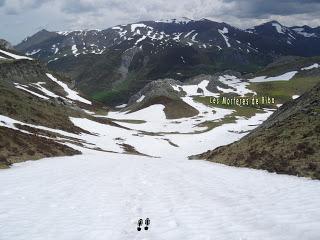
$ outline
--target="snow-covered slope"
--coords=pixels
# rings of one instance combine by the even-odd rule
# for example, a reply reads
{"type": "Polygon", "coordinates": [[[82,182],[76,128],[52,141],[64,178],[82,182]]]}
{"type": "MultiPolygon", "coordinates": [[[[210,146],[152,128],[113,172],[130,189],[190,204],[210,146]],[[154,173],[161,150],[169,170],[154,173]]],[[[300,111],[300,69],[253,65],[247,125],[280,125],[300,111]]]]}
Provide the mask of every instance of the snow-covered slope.
{"type": "Polygon", "coordinates": [[[16,60],[23,59],[31,60],[33,59],[25,56],[15,54],[4,50],[0,49],[0,54],[4,55],[3,56],[2,58],[7,59],[18,59],[16,60]]]}
{"type": "MultiPolygon", "coordinates": [[[[120,239],[227,239],[316,239],[320,237],[318,229],[320,225],[319,218],[320,213],[319,200],[320,182],[307,179],[267,173],[262,171],[235,168],[202,161],[188,161],[187,156],[236,141],[272,114],[269,110],[248,119],[240,118],[234,123],[225,124],[208,131],[196,134],[191,119],[184,119],[186,123],[167,121],[161,113],[161,106],[154,106],[132,114],[112,113],[108,117],[118,118],[120,124],[126,128],[108,125],[84,118],[69,118],[75,125],[92,133],[73,134],[39,126],[27,125],[54,132],[81,142],[83,146],[70,142],[64,144],[83,152],[82,156],[50,158],[35,162],[27,162],[13,165],[10,169],[0,171],[0,189],[1,201],[0,224],[0,238],[4,240],[44,239],[51,240],[87,239],[85,240],[120,239]],[[135,229],[139,218],[151,218],[150,230],[139,232],[135,229]],[[123,146],[131,146],[138,152],[149,156],[125,154],[123,146]],[[176,134],[156,132],[166,128],[178,130],[176,134]],[[124,122],[125,115],[127,120],[145,119],[144,124],[131,121],[124,122]],[[187,130],[188,134],[178,133],[187,130]]],[[[198,106],[202,115],[220,119],[230,112],[217,109],[215,113],[208,113],[213,109],[204,105],[198,106]]],[[[1,116],[1,125],[5,127],[15,127],[15,120],[1,116]]],[[[191,101],[194,86],[181,86],[187,93],[185,101],[191,101]]],[[[229,76],[225,76],[225,81],[231,80],[234,87],[244,88],[245,86],[229,76]]],[[[201,81],[200,86],[207,84],[201,81]]]]}
{"type": "Polygon", "coordinates": [[[2,240],[43,239],[51,240],[87,239],[85,240],[120,239],[236,239],[316,239],[320,236],[318,230],[320,226],[319,218],[320,182],[306,179],[272,174],[261,171],[234,168],[201,161],[187,161],[186,155],[211,147],[229,143],[239,138],[239,134],[230,130],[243,129],[266,118],[266,114],[217,128],[211,132],[195,135],[152,136],[138,134],[133,131],[111,127],[84,119],[71,119],[76,125],[100,134],[99,136],[87,135],[77,136],[104,148],[116,150],[116,144],[112,144],[113,138],[132,144],[138,150],[160,158],[116,154],[96,151],[73,146],[83,151],[84,155],[75,157],[62,157],[34,162],[27,162],[14,165],[11,169],[0,172],[0,193],[1,197],[0,234],[2,240]],[[151,221],[150,230],[138,232],[136,226],[138,219],[148,217],[151,221]],[[169,144],[166,138],[180,147],[169,144]]]}
{"type": "MultiPolygon", "coordinates": [[[[186,18],[176,18],[176,19],[153,21],[145,21],[129,24],[119,25],[103,30],[86,30],[66,31],[50,32],[43,30],[28,38],[16,46],[17,49],[26,53],[26,55],[31,56],[49,61],[55,61],[66,56],[72,55],[76,57],[82,54],[103,54],[109,49],[115,47],[120,48],[124,47],[128,49],[134,46],[140,46],[146,43],[158,46],[158,51],[171,46],[173,42],[177,42],[184,46],[190,46],[201,49],[210,49],[217,51],[230,48],[234,50],[245,54],[256,53],[270,53],[270,51],[274,51],[280,54],[287,54],[288,50],[293,55],[303,55],[301,49],[302,45],[314,44],[320,41],[318,29],[305,26],[289,28],[275,21],[268,22],[250,29],[242,30],[225,23],[219,23],[206,19],[194,20],[186,18]]],[[[305,48],[305,55],[316,55],[317,51],[312,53],[305,48]]]]}
{"type": "MultiPolygon", "coordinates": [[[[69,116],[66,123],[70,122],[75,129],[64,129],[25,122],[2,114],[0,116],[0,130],[8,129],[29,135],[36,135],[81,151],[82,155],[70,157],[46,158],[39,161],[30,161],[12,165],[10,169],[0,170],[0,194],[1,198],[0,219],[0,240],[57,240],[95,240],[152,239],[156,240],[197,239],[280,239],[319,239],[320,213],[319,201],[320,181],[274,174],[263,171],[237,168],[201,161],[189,161],[187,157],[237,141],[264,121],[274,110],[263,109],[251,116],[237,116],[231,121],[223,121],[236,110],[214,107],[196,101],[196,97],[215,97],[225,93],[243,96],[256,93],[249,88],[250,82],[231,74],[224,73],[216,78],[223,86],[218,85],[215,93],[210,87],[211,79],[204,77],[201,81],[184,84],[177,83],[169,86],[176,91],[185,93],[181,100],[200,111],[193,117],[172,120],[165,118],[164,105],[154,104],[134,112],[117,111],[102,115],[84,109],[88,115],[69,116]],[[136,231],[137,221],[141,218],[151,218],[150,230],[136,231]],[[206,122],[217,124],[211,128],[199,124],[206,122]]],[[[16,81],[12,88],[25,96],[25,100],[31,99],[36,109],[36,103],[49,102],[48,108],[52,105],[57,107],[58,95],[67,103],[79,103],[77,110],[81,111],[82,103],[86,103],[85,107],[91,106],[91,102],[81,97],[58,78],[50,74],[44,74],[46,83],[36,80],[26,83],[16,81]],[[51,83],[60,89],[49,88],[51,83]]],[[[56,116],[45,115],[47,121],[53,125],[61,118],[61,111],[56,116]]],[[[301,72],[318,70],[314,63],[299,67],[301,72]]],[[[149,99],[146,93],[136,98],[139,104],[149,99]]],[[[37,114],[29,115],[25,119],[35,118],[37,114]]],[[[290,81],[287,73],[282,80],[290,81]]]]}

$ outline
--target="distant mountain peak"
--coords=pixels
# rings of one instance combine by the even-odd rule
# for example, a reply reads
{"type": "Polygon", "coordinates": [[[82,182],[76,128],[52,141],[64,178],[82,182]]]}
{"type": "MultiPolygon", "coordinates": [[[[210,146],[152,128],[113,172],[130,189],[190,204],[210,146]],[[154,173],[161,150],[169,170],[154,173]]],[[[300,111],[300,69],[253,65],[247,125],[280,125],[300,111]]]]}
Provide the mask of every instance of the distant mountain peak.
{"type": "Polygon", "coordinates": [[[249,29],[255,31],[255,32],[260,31],[265,32],[266,30],[269,31],[273,31],[275,33],[282,34],[286,34],[286,32],[290,31],[289,28],[283,25],[279,22],[275,20],[272,20],[259,25],[253,27],[253,29],[249,29]]]}
{"type": "Polygon", "coordinates": [[[176,17],[178,18],[164,19],[156,20],[155,22],[173,23],[187,23],[193,21],[194,21],[194,20],[187,17],[176,17]]]}

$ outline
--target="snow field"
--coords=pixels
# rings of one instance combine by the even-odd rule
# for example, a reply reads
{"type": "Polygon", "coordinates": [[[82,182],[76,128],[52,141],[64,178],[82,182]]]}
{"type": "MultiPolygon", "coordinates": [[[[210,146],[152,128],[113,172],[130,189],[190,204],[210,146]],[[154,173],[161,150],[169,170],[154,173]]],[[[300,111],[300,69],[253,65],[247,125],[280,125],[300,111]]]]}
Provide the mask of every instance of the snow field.
{"type": "Polygon", "coordinates": [[[19,240],[29,239],[38,240],[58,240],[151,239],[155,240],[196,239],[293,239],[318,239],[320,235],[318,230],[320,226],[320,194],[320,183],[302,178],[272,174],[262,171],[235,168],[202,161],[178,161],[169,157],[161,159],[157,159],[135,156],[100,153],[96,152],[79,156],[45,159],[41,161],[17,164],[11,169],[0,173],[0,194],[2,201],[0,215],[0,225],[0,238],[4,240],[10,239],[19,240]],[[137,219],[147,217],[151,220],[150,231],[136,232],[137,219]]]}
{"type": "MultiPolygon", "coordinates": [[[[40,161],[30,161],[13,165],[12,168],[0,171],[0,240],[71,240],[141,240],[174,240],[178,239],[195,240],[223,240],[244,239],[249,240],[266,239],[281,240],[320,239],[320,181],[268,173],[264,171],[231,167],[199,160],[188,161],[186,157],[236,141],[265,120],[273,111],[267,110],[248,119],[239,117],[235,123],[225,124],[206,132],[196,134],[192,132],[205,129],[196,126],[200,121],[211,120],[218,120],[231,113],[232,110],[208,107],[192,100],[199,86],[203,89],[205,94],[212,94],[206,88],[208,81],[203,81],[197,85],[172,86],[178,91],[180,86],[187,94],[182,100],[199,110],[199,115],[192,118],[169,120],[165,118],[163,105],[154,105],[133,113],[117,112],[110,112],[107,117],[121,119],[147,121],[140,124],[117,122],[131,130],[106,125],[82,118],[69,118],[76,125],[96,135],[83,134],[77,135],[58,130],[27,124],[26,125],[59,133],[65,136],[75,137],[85,142],[85,148],[69,143],[67,145],[82,151],[83,155],[68,157],[47,158],[40,161]],[[95,146],[107,151],[124,152],[119,144],[130,144],[138,151],[151,157],[123,154],[118,154],[92,150],[95,146]],[[138,219],[148,217],[151,221],[150,230],[138,232],[136,226],[138,219]],[[140,131],[162,132],[162,135],[147,135],[140,131]]],[[[225,75],[221,80],[241,95],[248,93],[247,83],[225,75]]],[[[14,123],[25,124],[7,117],[0,115],[0,125],[16,129],[14,123]]],[[[77,93],[67,88],[68,97],[80,98],[77,93]]],[[[61,83],[52,76],[47,76],[54,81],[61,83]]]]}

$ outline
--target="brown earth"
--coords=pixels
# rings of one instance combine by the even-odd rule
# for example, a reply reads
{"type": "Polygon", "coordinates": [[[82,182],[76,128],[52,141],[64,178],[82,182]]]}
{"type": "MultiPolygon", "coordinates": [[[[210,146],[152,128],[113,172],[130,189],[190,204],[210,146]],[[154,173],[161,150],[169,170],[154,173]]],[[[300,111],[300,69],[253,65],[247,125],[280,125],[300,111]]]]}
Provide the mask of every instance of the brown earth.
{"type": "Polygon", "coordinates": [[[164,111],[167,119],[175,119],[191,117],[195,116],[199,114],[199,111],[186,103],[183,101],[179,99],[175,100],[176,99],[171,99],[167,97],[155,97],[149,101],[145,104],[141,106],[139,110],[150,106],[156,104],[162,104],[165,106],[164,111]]]}
{"type": "Polygon", "coordinates": [[[5,168],[10,166],[11,164],[28,160],[36,160],[41,158],[57,156],[69,156],[78,154],[82,153],[67,146],[46,138],[37,136],[32,134],[28,134],[12,129],[4,127],[0,127],[0,168],[5,168]]]}

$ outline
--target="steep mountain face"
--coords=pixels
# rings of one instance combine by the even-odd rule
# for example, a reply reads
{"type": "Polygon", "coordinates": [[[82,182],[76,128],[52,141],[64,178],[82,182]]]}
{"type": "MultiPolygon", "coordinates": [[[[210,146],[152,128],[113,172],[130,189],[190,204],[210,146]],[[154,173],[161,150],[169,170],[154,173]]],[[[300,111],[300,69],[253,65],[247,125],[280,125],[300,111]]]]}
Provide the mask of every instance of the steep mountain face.
{"type": "Polygon", "coordinates": [[[248,31],[252,32],[255,36],[252,43],[259,49],[263,49],[264,53],[271,53],[284,55],[307,56],[314,56],[319,55],[318,49],[320,37],[319,28],[312,28],[307,26],[299,27],[286,27],[275,21],[272,21],[267,23],[260,25],[248,30],[248,31]]]}
{"type": "Polygon", "coordinates": [[[151,80],[162,78],[174,78],[182,81],[198,74],[215,72],[230,69],[242,72],[254,72],[272,61],[276,57],[282,55],[312,56],[320,54],[320,49],[314,46],[319,46],[320,42],[319,28],[298,27],[288,28],[277,22],[270,22],[245,31],[226,24],[203,19],[197,21],[184,18],[162,21],[145,21],[137,23],[117,26],[103,30],[91,30],[64,32],[50,32],[43,30],[32,36],[27,38],[21,43],[17,45],[16,49],[28,55],[48,63],[49,68],[66,73],[76,81],[77,86],[85,93],[97,100],[114,104],[128,101],[128,97],[142,88],[151,80]]]}
{"type": "Polygon", "coordinates": [[[69,118],[74,117],[86,116],[85,112],[79,108],[86,106],[86,108],[93,108],[92,103],[85,99],[80,97],[76,92],[71,89],[73,84],[71,80],[60,76],[49,71],[43,64],[36,60],[29,59],[28,57],[16,54],[6,48],[0,47],[0,52],[3,56],[0,59],[0,160],[0,168],[7,167],[13,163],[33,159],[37,159],[47,157],[80,154],[80,152],[66,145],[65,142],[75,142],[77,140],[60,135],[64,132],[76,134],[87,132],[72,123],[69,118]]]}
{"type": "Polygon", "coordinates": [[[273,172],[295,175],[320,179],[320,124],[319,120],[320,116],[320,83],[315,86],[300,97],[285,104],[278,110],[271,115],[263,124],[239,141],[190,158],[195,159],[205,159],[211,161],[239,167],[246,167],[266,170],[273,172]]]}

